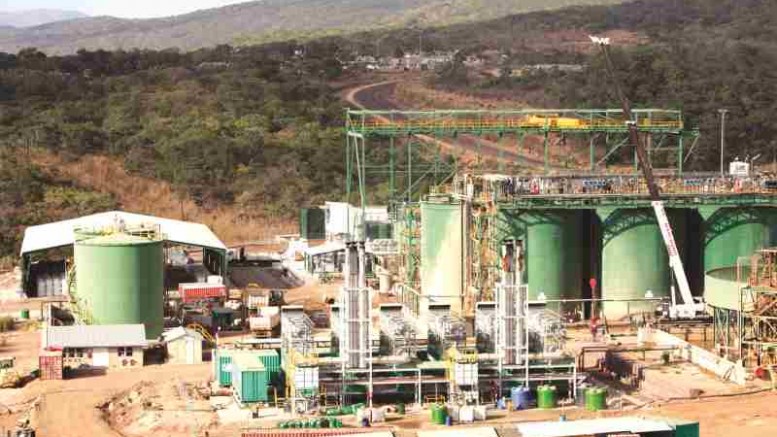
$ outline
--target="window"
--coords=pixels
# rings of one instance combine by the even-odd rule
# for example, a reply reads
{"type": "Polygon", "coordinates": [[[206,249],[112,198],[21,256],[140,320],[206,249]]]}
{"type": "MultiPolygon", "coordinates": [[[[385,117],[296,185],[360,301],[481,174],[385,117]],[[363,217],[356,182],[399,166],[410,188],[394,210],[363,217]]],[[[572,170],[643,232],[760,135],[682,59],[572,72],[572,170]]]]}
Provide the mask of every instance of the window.
{"type": "Polygon", "coordinates": [[[123,357],[132,357],[133,355],[133,348],[131,347],[119,347],[118,350],[118,356],[123,357]]]}
{"type": "Polygon", "coordinates": [[[80,348],[75,348],[76,356],[80,358],[83,357],[84,351],[84,349],[80,348]]]}

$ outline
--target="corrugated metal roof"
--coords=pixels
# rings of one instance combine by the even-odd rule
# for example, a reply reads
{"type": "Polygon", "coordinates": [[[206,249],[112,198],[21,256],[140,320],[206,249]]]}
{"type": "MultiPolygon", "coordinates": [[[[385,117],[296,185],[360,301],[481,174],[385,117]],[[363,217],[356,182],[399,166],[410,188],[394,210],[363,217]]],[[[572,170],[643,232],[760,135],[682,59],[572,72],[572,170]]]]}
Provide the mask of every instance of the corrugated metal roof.
{"type": "Polygon", "coordinates": [[[226,246],[219,239],[208,227],[202,224],[155,217],[119,211],[110,211],[63,221],[28,227],[25,232],[21,250],[21,255],[29,253],[48,249],[73,245],[75,240],[73,228],[98,228],[110,226],[120,220],[129,226],[144,224],[156,224],[160,226],[165,240],[181,244],[225,250],[226,246]]]}
{"type": "Polygon", "coordinates": [[[314,256],[334,252],[340,251],[345,249],[345,245],[340,242],[328,242],[322,245],[311,247],[305,249],[304,253],[309,256],[314,256]]]}
{"type": "Polygon", "coordinates": [[[465,428],[457,427],[457,430],[446,430],[424,431],[417,431],[417,437],[460,437],[464,435],[468,437],[499,437],[493,427],[481,427],[465,428]]]}
{"type": "Polygon", "coordinates": [[[85,325],[63,326],[49,326],[43,332],[43,348],[81,348],[134,346],[143,347],[147,344],[144,324],[134,324],[132,325],[85,325]]]}
{"type": "Polygon", "coordinates": [[[581,420],[562,422],[558,421],[522,423],[515,425],[523,437],[568,437],[620,433],[639,433],[663,431],[672,431],[671,427],[666,422],[635,417],[612,418],[591,420],[581,420]]]}
{"type": "Polygon", "coordinates": [[[187,329],[181,326],[164,331],[162,334],[163,339],[167,342],[171,342],[183,337],[188,336],[196,338],[202,341],[203,337],[200,333],[196,331],[191,329],[187,329]]]}

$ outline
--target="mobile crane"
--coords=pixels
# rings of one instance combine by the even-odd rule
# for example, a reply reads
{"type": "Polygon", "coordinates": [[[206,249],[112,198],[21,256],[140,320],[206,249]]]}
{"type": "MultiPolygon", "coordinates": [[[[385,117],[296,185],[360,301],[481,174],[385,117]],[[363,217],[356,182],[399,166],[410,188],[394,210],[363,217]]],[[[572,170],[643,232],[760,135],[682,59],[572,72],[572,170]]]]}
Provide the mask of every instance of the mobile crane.
{"type": "Polygon", "coordinates": [[[598,46],[603,56],[608,77],[614,85],[620,101],[629,132],[629,141],[636,151],[639,163],[646,181],[652,206],[669,256],[669,263],[677,282],[682,303],[677,303],[673,284],[671,288],[671,304],[669,308],[669,315],[670,319],[689,318],[695,318],[705,310],[705,305],[701,298],[697,301],[692,295],[683,264],[676,245],[672,229],[665,210],[664,204],[660,197],[660,192],[654,178],[652,166],[643,143],[640,140],[637,122],[633,117],[630,102],[623,91],[617,78],[609,52],[610,38],[590,36],[591,41],[598,46]]]}

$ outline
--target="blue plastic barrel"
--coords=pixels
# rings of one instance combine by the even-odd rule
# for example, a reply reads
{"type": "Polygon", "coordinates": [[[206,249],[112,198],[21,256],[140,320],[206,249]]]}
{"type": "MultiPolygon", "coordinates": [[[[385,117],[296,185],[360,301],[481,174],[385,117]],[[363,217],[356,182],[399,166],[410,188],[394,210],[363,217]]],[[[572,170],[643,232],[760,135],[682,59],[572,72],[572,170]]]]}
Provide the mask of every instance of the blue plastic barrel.
{"type": "Polygon", "coordinates": [[[511,398],[514,410],[528,409],[531,398],[531,393],[529,388],[521,386],[511,388],[511,398]]]}

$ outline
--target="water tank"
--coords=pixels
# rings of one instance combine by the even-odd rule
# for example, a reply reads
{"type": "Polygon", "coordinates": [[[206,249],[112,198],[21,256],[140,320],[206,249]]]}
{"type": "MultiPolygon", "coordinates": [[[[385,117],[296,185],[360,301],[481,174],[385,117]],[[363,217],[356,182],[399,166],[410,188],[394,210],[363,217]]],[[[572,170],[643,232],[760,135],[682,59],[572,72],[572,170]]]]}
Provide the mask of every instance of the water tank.
{"type": "Polygon", "coordinates": [[[124,233],[114,233],[77,240],[74,246],[74,255],[76,271],[76,281],[75,296],[93,324],[144,324],[147,338],[154,339],[161,334],[163,326],[163,245],[161,239],[154,237],[137,236],[124,233]]]}
{"type": "Polygon", "coordinates": [[[421,204],[421,286],[423,295],[428,296],[430,304],[449,304],[452,311],[459,313],[461,309],[461,299],[463,288],[464,271],[463,266],[463,245],[462,206],[458,204],[452,204],[430,203],[426,202],[421,204]]]}
{"type": "MultiPolygon", "coordinates": [[[[603,299],[644,299],[649,289],[655,297],[667,297],[671,284],[671,278],[667,251],[659,228],[652,209],[621,209],[613,212],[603,219],[602,264],[602,274],[601,287],[603,299]]],[[[604,302],[605,317],[617,319],[622,318],[629,313],[653,311],[657,305],[649,302],[604,302]]],[[[685,252],[682,243],[685,238],[685,215],[676,210],[666,210],[668,215],[680,253],[685,252]]]]}
{"type": "Polygon", "coordinates": [[[777,242],[774,237],[777,220],[777,208],[739,207],[732,208],[720,208],[711,213],[704,214],[705,222],[704,260],[705,272],[709,272],[717,269],[736,266],[738,257],[750,257],[758,250],[772,245],[777,242]]]}
{"type": "Polygon", "coordinates": [[[548,300],[565,299],[576,299],[581,297],[583,274],[583,241],[582,237],[583,211],[577,210],[532,210],[528,211],[500,210],[498,219],[499,241],[509,238],[524,239],[526,246],[526,265],[524,280],[528,285],[530,299],[536,300],[541,292],[548,300]]]}

